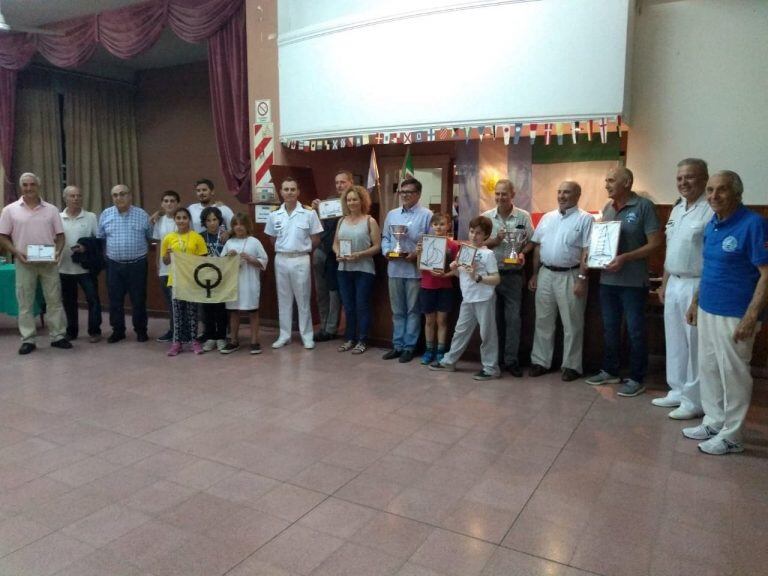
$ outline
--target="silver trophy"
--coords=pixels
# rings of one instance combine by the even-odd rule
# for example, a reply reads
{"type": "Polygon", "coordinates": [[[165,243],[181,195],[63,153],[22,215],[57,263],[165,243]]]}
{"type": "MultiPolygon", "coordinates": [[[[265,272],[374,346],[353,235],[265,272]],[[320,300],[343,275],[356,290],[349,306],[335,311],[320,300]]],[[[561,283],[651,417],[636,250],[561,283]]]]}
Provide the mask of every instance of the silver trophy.
{"type": "Polygon", "coordinates": [[[389,259],[403,258],[405,254],[402,249],[401,242],[408,234],[409,225],[397,224],[398,225],[392,224],[390,227],[390,231],[395,240],[395,246],[388,254],[389,259]]]}
{"type": "Polygon", "coordinates": [[[505,264],[518,265],[522,263],[522,250],[526,243],[528,235],[524,226],[519,226],[512,229],[506,229],[505,234],[504,243],[508,245],[510,250],[508,254],[503,260],[505,264]]]}

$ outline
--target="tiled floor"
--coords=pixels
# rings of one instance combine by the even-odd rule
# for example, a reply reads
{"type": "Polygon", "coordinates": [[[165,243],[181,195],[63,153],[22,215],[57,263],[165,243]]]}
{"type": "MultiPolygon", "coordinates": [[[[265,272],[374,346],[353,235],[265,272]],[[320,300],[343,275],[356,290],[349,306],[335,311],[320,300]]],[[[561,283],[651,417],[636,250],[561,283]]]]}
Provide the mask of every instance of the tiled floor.
{"type": "MultiPolygon", "coordinates": [[[[697,454],[696,443],[681,438],[680,426],[649,402],[662,388],[635,399],[619,399],[612,387],[592,388],[582,382],[562,383],[556,375],[478,383],[471,381],[472,363],[459,373],[433,373],[418,365],[383,361],[375,348],[362,356],[337,353],[335,341],[308,352],[296,344],[274,352],[268,345],[274,334],[264,330],[262,356],[245,354],[165,357],[166,345],[129,340],[113,345],[78,340],[73,351],[52,350],[43,339],[39,350],[25,358],[15,354],[19,344],[12,318],[0,317],[0,576],[320,576],[685,575],[755,575],[768,573],[768,398],[766,382],[759,383],[748,428],[748,451],[741,456],[711,457],[697,454]]],[[[152,331],[157,335],[165,325],[153,320],[152,331]]]]}

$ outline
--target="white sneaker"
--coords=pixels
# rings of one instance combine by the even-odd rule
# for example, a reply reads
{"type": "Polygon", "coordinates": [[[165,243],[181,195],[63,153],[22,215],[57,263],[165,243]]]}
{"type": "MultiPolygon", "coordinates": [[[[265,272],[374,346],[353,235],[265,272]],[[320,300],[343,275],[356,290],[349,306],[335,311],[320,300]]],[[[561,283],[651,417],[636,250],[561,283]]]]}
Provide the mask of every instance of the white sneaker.
{"type": "Polygon", "coordinates": [[[695,440],[707,440],[716,436],[720,432],[708,426],[702,424],[694,427],[682,428],[682,434],[687,438],[695,440]]]}
{"type": "Polygon", "coordinates": [[[744,451],[743,445],[739,443],[735,443],[725,439],[715,437],[703,442],[698,445],[698,448],[703,452],[712,455],[724,455],[730,453],[740,453],[744,451]]]}
{"type": "Polygon", "coordinates": [[[226,339],[220,339],[216,341],[216,346],[219,351],[220,351],[225,347],[227,342],[226,339]]]}
{"type": "Polygon", "coordinates": [[[669,413],[668,416],[669,418],[677,420],[683,420],[696,419],[702,417],[703,415],[701,412],[688,410],[682,407],[679,407],[669,413]]]}
{"type": "Polygon", "coordinates": [[[208,352],[212,351],[217,348],[217,341],[212,339],[210,339],[205,341],[202,347],[203,351],[208,352]]]}
{"type": "Polygon", "coordinates": [[[681,403],[679,399],[674,398],[668,394],[665,396],[660,398],[656,398],[652,400],[652,404],[657,407],[674,408],[678,407],[681,403]]]}
{"type": "Polygon", "coordinates": [[[285,346],[289,344],[290,343],[290,339],[279,339],[274,342],[273,341],[272,347],[273,349],[277,349],[285,346]]]}
{"type": "Polygon", "coordinates": [[[308,342],[304,342],[304,348],[307,350],[313,350],[315,347],[315,342],[313,341],[306,341],[308,342]]]}

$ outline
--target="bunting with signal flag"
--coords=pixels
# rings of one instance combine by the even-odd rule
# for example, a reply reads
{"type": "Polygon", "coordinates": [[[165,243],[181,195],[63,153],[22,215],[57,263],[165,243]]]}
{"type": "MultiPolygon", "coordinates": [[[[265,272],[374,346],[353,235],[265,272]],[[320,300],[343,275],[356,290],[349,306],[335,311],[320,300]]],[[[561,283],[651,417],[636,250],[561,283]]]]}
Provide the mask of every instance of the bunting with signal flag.
{"type": "Polygon", "coordinates": [[[232,257],[206,257],[183,253],[174,253],[172,257],[171,272],[173,279],[173,298],[181,300],[202,303],[222,303],[237,300],[238,296],[238,283],[240,259],[232,257]]]}

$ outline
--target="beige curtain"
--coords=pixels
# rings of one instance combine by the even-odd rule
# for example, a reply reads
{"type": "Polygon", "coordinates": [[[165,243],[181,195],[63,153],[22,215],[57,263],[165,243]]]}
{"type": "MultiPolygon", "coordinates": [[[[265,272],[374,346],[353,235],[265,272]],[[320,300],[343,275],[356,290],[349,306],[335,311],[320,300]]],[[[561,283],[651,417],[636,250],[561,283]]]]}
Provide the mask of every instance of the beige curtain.
{"type": "Polygon", "coordinates": [[[83,190],[85,208],[96,213],[111,205],[110,190],[116,184],[126,184],[133,192],[133,202],[140,206],[137,141],[134,96],[132,86],[68,77],[62,80],[62,88],[64,95],[64,128],[67,159],[67,183],[79,186],[83,190]]]}
{"type": "Polygon", "coordinates": [[[35,70],[28,70],[20,73],[18,77],[14,165],[14,174],[18,176],[25,172],[35,173],[41,179],[40,196],[47,201],[61,207],[61,168],[62,164],[61,143],[61,129],[59,105],[59,98],[49,74],[35,70]]]}

